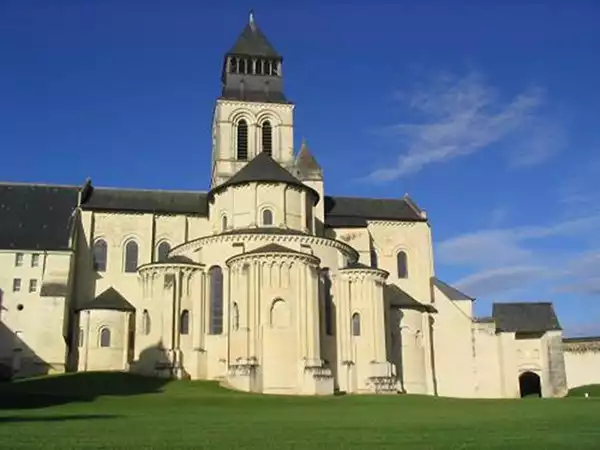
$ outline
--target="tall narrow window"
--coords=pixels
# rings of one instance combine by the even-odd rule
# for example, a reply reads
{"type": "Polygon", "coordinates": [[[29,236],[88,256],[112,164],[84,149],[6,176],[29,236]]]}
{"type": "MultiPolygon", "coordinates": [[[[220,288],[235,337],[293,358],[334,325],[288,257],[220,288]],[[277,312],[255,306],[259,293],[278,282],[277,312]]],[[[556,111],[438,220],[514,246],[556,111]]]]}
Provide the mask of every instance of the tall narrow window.
{"type": "Polygon", "coordinates": [[[310,201],[307,201],[306,208],[306,228],[310,234],[311,233],[313,232],[313,220],[314,222],[313,215],[313,206],[310,201]]]}
{"type": "Polygon", "coordinates": [[[150,316],[148,310],[144,310],[142,316],[142,333],[145,335],[149,335],[151,331],[151,321],[150,316]]]}
{"type": "Polygon", "coordinates": [[[39,265],[39,256],[41,255],[35,253],[31,255],[31,266],[32,268],[40,266],[39,265]]]}
{"type": "Polygon", "coordinates": [[[17,266],[18,267],[23,265],[23,261],[24,257],[23,253],[16,253],[15,256],[15,266],[17,266]]]}
{"type": "Polygon", "coordinates": [[[407,256],[406,252],[402,251],[400,251],[397,255],[397,270],[398,278],[408,278],[407,256]]]}
{"type": "Polygon", "coordinates": [[[180,317],[180,334],[185,335],[189,334],[189,311],[187,310],[183,310],[180,317]]]}
{"type": "Polygon", "coordinates": [[[102,328],[100,332],[100,347],[110,347],[111,343],[111,334],[110,329],[106,328],[102,328]]]}
{"type": "Polygon", "coordinates": [[[329,269],[326,268],[322,270],[322,279],[323,293],[324,307],[325,331],[327,335],[333,335],[333,307],[331,291],[332,287],[329,269]]]}
{"type": "Polygon", "coordinates": [[[237,125],[237,160],[248,160],[248,126],[247,122],[242,118],[237,125]]]}
{"type": "Polygon", "coordinates": [[[21,289],[21,280],[20,278],[16,278],[14,279],[13,280],[13,292],[19,292],[21,289]]]}
{"type": "Polygon", "coordinates": [[[83,347],[84,341],[84,332],[83,328],[79,328],[78,331],[77,338],[78,346],[79,348],[83,347]]]}
{"type": "Polygon", "coordinates": [[[228,219],[227,215],[223,215],[221,221],[222,221],[221,225],[222,231],[226,231],[228,227],[228,219]]]}
{"type": "Polygon", "coordinates": [[[262,151],[272,156],[272,129],[271,125],[269,121],[265,121],[262,125],[262,151]]]}
{"type": "Polygon", "coordinates": [[[209,269],[210,303],[210,325],[209,330],[210,334],[221,334],[223,327],[223,278],[222,269],[218,266],[214,266],[209,269]]]}
{"type": "Polygon", "coordinates": [[[32,293],[37,291],[37,285],[38,287],[37,279],[30,279],[29,288],[29,292],[32,293]]]}
{"type": "Polygon", "coordinates": [[[239,328],[239,309],[238,305],[235,301],[233,304],[232,310],[233,308],[232,317],[232,326],[233,330],[238,330],[239,328]]]}
{"type": "Polygon", "coordinates": [[[371,261],[371,267],[376,269],[376,267],[377,269],[379,264],[378,260],[378,256],[377,252],[374,247],[371,247],[371,253],[370,251],[371,261]]]}
{"type": "Polygon", "coordinates": [[[262,213],[262,221],[263,225],[268,226],[274,225],[273,224],[273,214],[271,210],[269,209],[264,209],[262,213]]]}
{"type": "Polygon", "coordinates": [[[99,239],[94,244],[92,253],[94,270],[100,272],[105,272],[107,264],[107,244],[105,240],[99,239]]]}
{"type": "Polygon", "coordinates": [[[352,316],[352,335],[355,336],[360,336],[361,334],[361,329],[360,314],[355,312],[352,316]]]}
{"type": "Polygon", "coordinates": [[[238,74],[238,59],[235,57],[231,57],[230,60],[230,73],[236,74],[237,72],[238,74]]]}
{"type": "Polygon", "coordinates": [[[139,249],[138,244],[134,241],[128,241],[125,247],[125,252],[124,271],[128,273],[132,273],[136,272],[138,265],[138,257],[139,249]]]}
{"type": "Polygon", "coordinates": [[[159,244],[157,251],[157,262],[164,262],[168,259],[168,254],[171,248],[169,243],[163,241],[163,242],[159,244]]]}

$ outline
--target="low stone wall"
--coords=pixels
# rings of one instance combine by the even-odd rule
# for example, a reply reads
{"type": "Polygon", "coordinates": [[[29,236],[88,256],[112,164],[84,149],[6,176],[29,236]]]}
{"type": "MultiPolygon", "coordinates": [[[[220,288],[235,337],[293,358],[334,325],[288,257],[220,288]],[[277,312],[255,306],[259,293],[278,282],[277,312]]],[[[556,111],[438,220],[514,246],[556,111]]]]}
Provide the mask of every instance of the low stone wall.
{"type": "Polygon", "coordinates": [[[567,338],[563,339],[563,347],[567,378],[567,382],[569,389],[585,385],[596,384],[600,384],[600,337],[586,337],[584,338],[567,338]]]}

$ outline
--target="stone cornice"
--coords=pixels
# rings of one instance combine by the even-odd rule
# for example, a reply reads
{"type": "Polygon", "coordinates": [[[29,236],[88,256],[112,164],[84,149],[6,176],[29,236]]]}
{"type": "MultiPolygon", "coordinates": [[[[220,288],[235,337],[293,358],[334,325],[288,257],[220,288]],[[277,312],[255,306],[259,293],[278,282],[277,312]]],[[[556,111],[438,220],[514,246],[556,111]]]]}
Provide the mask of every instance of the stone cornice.
{"type": "Polygon", "coordinates": [[[193,252],[204,246],[217,243],[252,242],[268,243],[272,242],[281,243],[297,243],[329,247],[333,247],[343,253],[352,261],[358,260],[358,254],[356,250],[349,245],[337,240],[329,238],[307,235],[289,234],[275,234],[247,233],[233,234],[227,233],[225,234],[220,234],[205,236],[192,240],[174,247],[169,254],[173,256],[188,254],[193,252]]]}
{"type": "Polygon", "coordinates": [[[247,104],[250,103],[254,106],[254,105],[269,109],[294,109],[296,104],[290,103],[283,103],[257,102],[255,101],[249,102],[238,100],[230,100],[221,98],[217,98],[217,103],[226,106],[238,106],[243,105],[247,107],[247,104]]]}
{"type": "Polygon", "coordinates": [[[149,263],[139,266],[137,270],[139,275],[150,272],[151,273],[172,273],[180,270],[192,272],[191,271],[201,270],[205,264],[193,263],[162,262],[155,262],[153,263],[149,263]]]}
{"type": "Polygon", "coordinates": [[[404,221],[382,220],[373,220],[367,219],[367,223],[370,225],[391,226],[394,227],[412,227],[416,226],[417,223],[421,223],[422,222],[412,221],[404,221]]]}
{"type": "Polygon", "coordinates": [[[249,261],[255,261],[262,262],[260,261],[274,262],[291,263],[296,261],[300,261],[314,266],[318,266],[320,262],[320,259],[312,255],[292,251],[290,252],[276,252],[254,253],[246,253],[235,255],[227,260],[226,263],[230,268],[234,265],[243,264],[249,261]]]}
{"type": "Polygon", "coordinates": [[[600,338],[599,340],[577,341],[575,340],[570,342],[568,341],[563,341],[563,350],[567,352],[581,353],[588,352],[600,352],[600,338]]]}
{"type": "Polygon", "coordinates": [[[342,268],[338,271],[343,275],[351,279],[368,277],[373,278],[377,281],[382,283],[386,280],[389,275],[387,271],[381,269],[373,268],[342,268]]]}

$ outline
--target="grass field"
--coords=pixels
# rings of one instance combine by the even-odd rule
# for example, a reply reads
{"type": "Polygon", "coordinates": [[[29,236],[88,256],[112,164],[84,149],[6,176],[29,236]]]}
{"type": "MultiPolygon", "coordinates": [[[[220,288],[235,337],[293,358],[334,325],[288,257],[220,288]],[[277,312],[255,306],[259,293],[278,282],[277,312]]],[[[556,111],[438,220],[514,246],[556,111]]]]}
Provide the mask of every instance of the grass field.
{"type": "Polygon", "coordinates": [[[569,399],[486,400],[464,400],[411,396],[342,396],[321,398],[277,397],[231,392],[209,382],[170,382],[122,374],[90,373],[40,378],[0,385],[0,449],[242,449],[447,449],[600,449],[600,389],[596,387],[577,389],[569,399]],[[593,395],[588,399],[580,397],[586,389],[593,395]]]}

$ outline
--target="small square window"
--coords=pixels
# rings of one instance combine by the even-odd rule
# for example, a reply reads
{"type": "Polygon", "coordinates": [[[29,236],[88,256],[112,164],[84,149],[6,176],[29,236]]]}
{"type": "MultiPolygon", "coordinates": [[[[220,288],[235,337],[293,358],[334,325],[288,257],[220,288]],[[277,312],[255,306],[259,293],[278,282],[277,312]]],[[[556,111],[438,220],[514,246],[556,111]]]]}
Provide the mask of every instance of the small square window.
{"type": "Polygon", "coordinates": [[[31,279],[29,283],[29,291],[30,293],[38,291],[37,290],[37,279],[31,279]]]}
{"type": "Polygon", "coordinates": [[[15,256],[15,266],[18,267],[23,265],[23,263],[24,255],[21,253],[16,253],[15,256]]]}
{"type": "Polygon", "coordinates": [[[38,267],[39,265],[39,254],[32,254],[31,259],[31,267],[38,267]]]}
{"type": "Polygon", "coordinates": [[[13,292],[19,292],[21,289],[21,280],[20,278],[16,278],[14,279],[13,280],[13,292]]]}

